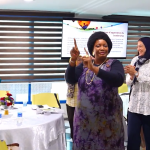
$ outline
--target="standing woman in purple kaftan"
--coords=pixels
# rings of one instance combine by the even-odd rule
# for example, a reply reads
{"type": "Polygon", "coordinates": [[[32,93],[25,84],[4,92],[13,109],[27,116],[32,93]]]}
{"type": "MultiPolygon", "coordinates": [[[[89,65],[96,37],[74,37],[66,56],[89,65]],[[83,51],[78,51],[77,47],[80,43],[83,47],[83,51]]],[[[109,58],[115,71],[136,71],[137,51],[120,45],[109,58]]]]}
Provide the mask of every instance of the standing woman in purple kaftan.
{"type": "Polygon", "coordinates": [[[122,64],[117,60],[106,58],[112,47],[112,43],[110,39],[106,33],[102,32],[95,32],[89,37],[87,45],[89,53],[95,58],[93,61],[91,56],[83,56],[83,63],[76,67],[75,66],[75,62],[80,53],[75,40],[75,48],[74,46],[70,53],[71,55],[71,60],[66,71],[66,81],[71,84],[78,82],[79,93],[78,94],[77,106],[75,110],[74,119],[74,129],[73,146],[73,150],[124,150],[124,132],[122,120],[123,115],[122,112],[123,108],[122,105],[122,101],[118,94],[118,87],[122,85],[124,81],[124,70],[122,64]]]}

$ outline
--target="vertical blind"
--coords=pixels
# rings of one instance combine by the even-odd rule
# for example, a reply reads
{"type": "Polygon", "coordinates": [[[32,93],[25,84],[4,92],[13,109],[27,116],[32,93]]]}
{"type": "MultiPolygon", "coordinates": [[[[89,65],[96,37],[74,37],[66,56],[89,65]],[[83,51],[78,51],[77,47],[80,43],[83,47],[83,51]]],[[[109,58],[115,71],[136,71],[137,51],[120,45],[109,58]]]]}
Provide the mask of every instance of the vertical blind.
{"type": "Polygon", "coordinates": [[[61,52],[62,30],[62,21],[63,17],[72,17],[75,15],[71,13],[31,13],[24,13],[19,13],[19,17],[16,12],[15,14],[9,13],[0,15],[0,77],[3,83],[10,82],[24,82],[57,81],[64,80],[64,76],[65,70],[68,64],[68,60],[61,60],[61,52]]]}

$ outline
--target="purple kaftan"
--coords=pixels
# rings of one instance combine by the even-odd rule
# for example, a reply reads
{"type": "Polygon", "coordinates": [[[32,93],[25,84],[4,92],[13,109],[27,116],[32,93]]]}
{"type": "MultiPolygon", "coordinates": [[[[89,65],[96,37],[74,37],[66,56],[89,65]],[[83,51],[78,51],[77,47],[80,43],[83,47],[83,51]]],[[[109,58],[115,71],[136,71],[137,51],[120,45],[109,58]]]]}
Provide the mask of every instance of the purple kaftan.
{"type": "MultiPolygon", "coordinates": [[[[74,116],[74,135],[73,150],[124,150],[124,132],[122,120],[123,115],[122,114],[122,101],[118,94],[118,89],[117,87],[113,87],[109,85],[100,78],[96,76],[90,69],[87,75],[87,82],[90,82],[94,74],[94,79],[92,83],[89,85],[87,84],[85,79],[87,68],[84,68],[81,76],[78,81],[79,91],[77,106],[74,116]]],[[[101,69],[105,70],[106,71],[110,71],[111,67],[112,59],[109,59],[106,63],[102,65],[101,69]]]]}

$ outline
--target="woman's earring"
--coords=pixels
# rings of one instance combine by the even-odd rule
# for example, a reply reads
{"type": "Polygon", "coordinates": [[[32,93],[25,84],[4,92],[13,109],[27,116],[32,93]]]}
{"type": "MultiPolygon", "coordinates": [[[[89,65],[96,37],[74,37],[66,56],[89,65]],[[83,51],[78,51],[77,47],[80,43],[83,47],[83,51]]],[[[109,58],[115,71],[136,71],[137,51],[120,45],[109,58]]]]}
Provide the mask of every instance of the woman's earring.
{"type": "Polygon", "coordinates": [[[95,55],[94,50],[92,54],[94,56],[95,55]]]}

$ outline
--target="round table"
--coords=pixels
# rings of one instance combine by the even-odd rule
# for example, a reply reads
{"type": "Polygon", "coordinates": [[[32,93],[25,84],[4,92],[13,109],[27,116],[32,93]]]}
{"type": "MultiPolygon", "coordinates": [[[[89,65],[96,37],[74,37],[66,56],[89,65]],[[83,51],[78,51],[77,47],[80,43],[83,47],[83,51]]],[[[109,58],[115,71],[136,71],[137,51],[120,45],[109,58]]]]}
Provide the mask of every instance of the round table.
{"type": "Polygon", "coordinates": [[[61,114],[52,113],[48,115],[40,114],[36,114],[36,110],[32,110],[31,107],[27,107],[22,110],[23,115],[22,120],[22,124],[17,124],[18,119],[17,115],[18,111],[18,109],[13,110],[9,110],[9,115],[5,116],[1,119],[2,121],[0,124],[0,140],[4,140],[8,144],[15,143],[19,143],[19,146],[20,150],[66,150],[65,129],[63,115],[61,114]]]}

